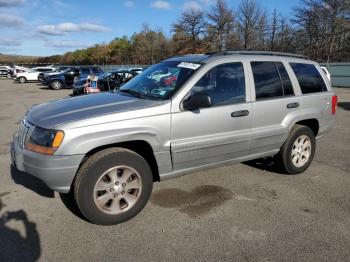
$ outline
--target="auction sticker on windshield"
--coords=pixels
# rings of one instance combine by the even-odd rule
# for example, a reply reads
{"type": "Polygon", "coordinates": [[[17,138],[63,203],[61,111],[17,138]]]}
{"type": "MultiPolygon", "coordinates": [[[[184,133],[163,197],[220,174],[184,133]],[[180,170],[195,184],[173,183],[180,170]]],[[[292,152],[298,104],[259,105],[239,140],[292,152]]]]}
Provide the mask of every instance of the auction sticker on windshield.
{"type": "Polygon", "coordinates": [[[195,70],[201,66],[202,65],[188,62],[182,62],[178,65],[177,66],[177,67],[186,68],[195,70]]]}

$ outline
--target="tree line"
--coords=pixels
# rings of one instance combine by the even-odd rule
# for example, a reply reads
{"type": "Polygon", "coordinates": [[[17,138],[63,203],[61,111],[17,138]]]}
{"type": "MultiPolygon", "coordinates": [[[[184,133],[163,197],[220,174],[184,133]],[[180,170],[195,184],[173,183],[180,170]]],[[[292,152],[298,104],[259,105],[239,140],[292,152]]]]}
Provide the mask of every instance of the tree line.
{"type": "Polygon", "coordinates": [[[183,11],[178,18],[171,26],[171,36],[167,37],[161,29],[151,29],[146,23],[140,32],[135,33],[131,36],[118,37],[106,44],[97,44],[91,47],[59,55],[38,58],[37,62],[46,63],[75,64],[152,64],[171,56],[193,53],[202,53],[229,50],[256,50],[289,52],[307,55],[312,59],[320,62],[343,61],[350,61],[350,0],[302,0],[292,10],[292,15],[287,17],[275,9],[269,11],[256,0],[242,0],[236,9],[231,8],[226,0],[217,0],[208,10],[194,9],[183,11]]]}

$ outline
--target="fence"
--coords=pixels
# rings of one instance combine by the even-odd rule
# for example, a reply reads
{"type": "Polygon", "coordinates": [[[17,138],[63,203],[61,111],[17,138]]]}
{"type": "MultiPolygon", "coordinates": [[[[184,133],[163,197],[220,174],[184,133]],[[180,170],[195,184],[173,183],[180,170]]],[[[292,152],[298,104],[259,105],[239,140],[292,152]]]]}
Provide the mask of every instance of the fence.
{"type": "Polygon", "coordinates": [[[350,63],[330,63],[328,64],[321,64],[321,65],[326,67],[330,73],[332,86],[339,87],[350,87],[350,63]]]}

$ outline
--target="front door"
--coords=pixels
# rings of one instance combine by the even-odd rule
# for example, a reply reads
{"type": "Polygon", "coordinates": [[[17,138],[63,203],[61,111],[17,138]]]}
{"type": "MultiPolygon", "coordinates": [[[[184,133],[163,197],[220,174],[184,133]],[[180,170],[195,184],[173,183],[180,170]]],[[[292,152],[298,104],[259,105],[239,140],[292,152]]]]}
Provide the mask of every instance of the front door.
{"type": "Polygon", "coordinates": [[[219,163],[235,159],[249,154],[250,146],[251,104],[246,102],[246,82],[244,73],[243,64],[239,62],[232,62],[219,65],[207,71],[186,96],[185,99],[189,99],[196,94],[202,94],[209,95],[212,102],[212,106],[208,108],[201,108],[193,111],[183,110],[172,114],[171,148],[173,165],[174,171],[211,164],[219,163]]]}

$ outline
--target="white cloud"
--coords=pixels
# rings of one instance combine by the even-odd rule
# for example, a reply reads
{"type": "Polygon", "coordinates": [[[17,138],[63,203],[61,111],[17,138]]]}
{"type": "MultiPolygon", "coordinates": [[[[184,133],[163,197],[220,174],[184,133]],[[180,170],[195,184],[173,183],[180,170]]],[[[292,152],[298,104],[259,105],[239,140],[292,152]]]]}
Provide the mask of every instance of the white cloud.
{"type": "Polygon", "coordinates": [[[21,41],[17,38],[0,38],[0,46],[19,46],[21,45],[21,41]]]}
{"type": "Polygon", "coordinates": [[[125,1],[124,3],[124,7],[125,6],[129,8],[136,6],[135,5],[133,1],[129,0],[130,1],[125,1]]]}
{"type": "Polygon", "coordinates": [[[110,29],[101,25],[89,23],[82,23],[78,24],[74,23],[58,23],[60,24],[52,25],[42,25],[37,27],[37,32],[38,32],[45,35],[65,35],[70,33],[81,32],[104,32],[109,30],[110,29]]]}
{"type": "Polygon", "coordinates": [[[46,41],[46,42],[45,46],[50,47],[52,47],[58,49],[66,49],[75,48],[73,49],[87,47],[87,45],[78,41],[66,40],[50,40],[46,41]]]}
{"type": "Polygon", "coordinates": [[[24,24],[24,22],[22,18],[18,16],[12,15],[10,14],[0,13],[0,27],[18,27],[24,24]]]}
{"type": "Polygon", "coordinates": [[[18,6],[24,4],[25,0],[0,0],[0,7],[18,6]]]}
{"type": "Polygon", "coordinates": [[[185,2],[183,6],[183,8],[185,11],[196,10],[201,10],[202,8],[198,2],[194,1],[187,1],[189,2],[185,2]]]}
{"type": "Polygon", "coordinates": [[[150,5],[152,8],[166,10],[170,10],[172,7],[170,3],[166,1],[158,0],[159,1],[155,1],[150,5]]]}

